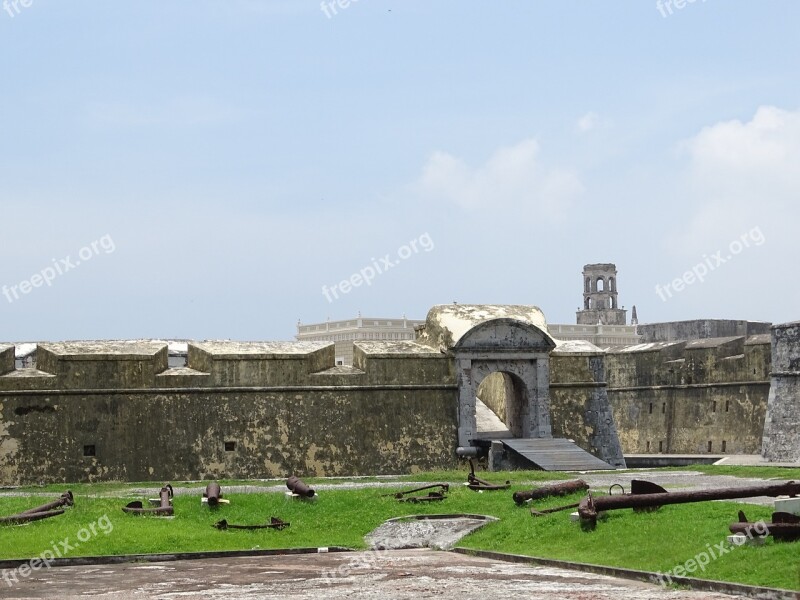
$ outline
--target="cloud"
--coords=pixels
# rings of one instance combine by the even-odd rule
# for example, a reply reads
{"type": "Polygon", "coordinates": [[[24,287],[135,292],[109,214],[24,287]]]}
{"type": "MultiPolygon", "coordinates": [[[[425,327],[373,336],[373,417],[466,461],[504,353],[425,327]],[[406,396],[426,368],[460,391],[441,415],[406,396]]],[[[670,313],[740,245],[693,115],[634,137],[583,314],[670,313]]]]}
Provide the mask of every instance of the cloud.
{"type": "Polygon", "coordinates": [[[539,145],[535,139],[526,139],[515,145],[497,149],[483,166],[471,168],[461,159],[443,151],[435,152],[428,160],[415,187],[427,200],[437,200],[452,204],[469,211],[489,209],[519,210],[527,212],[535,212],[553,218],[559,217],[567,212],[584,188],[575,172],[566,169],[548,168],[541,163],[539,145]]]}
{"type": "Polygon", "coordinates": [[[720,122],[705,128],[679,145],[679,150],[690,159],[684,175],[685,199],[692,207],[685,229],[673,235],[671,242],[691,252],[704,251],[713,243],[723,243],[756,226],[763,227],[765,234],[789,231],[800,217],[797,199],[800,194],[800,172],[797,167],[800,163],[800,110],[793,111],[762,105],[748,122],[736,120],[720,122]]]}
{"type": "Polygon", "coordinates": [[[781,174],[800,155],[800,111],[789,111],[770,106],[763,106],[758,109],[751,121],[744,123],[738,120],[723,122],[705,128],[697,135],[686,142],[686,146],[696,166],[706,169],[737,169],[770,171],[781,174]]]}
{"type": "Polygon", "coordinates": [[[586,133],[596,128],[601,125],[599,117],[597,113],[590,111],[581,117],[576,124],[576,130],[580,133],[586,133]]]}

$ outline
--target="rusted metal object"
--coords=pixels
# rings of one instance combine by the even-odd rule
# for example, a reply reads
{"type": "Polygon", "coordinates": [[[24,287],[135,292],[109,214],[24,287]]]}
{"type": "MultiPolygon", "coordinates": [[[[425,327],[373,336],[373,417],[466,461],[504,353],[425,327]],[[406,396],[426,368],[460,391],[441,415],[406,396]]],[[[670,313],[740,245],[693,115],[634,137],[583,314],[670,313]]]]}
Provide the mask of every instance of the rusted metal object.
{"type": "Polygon", "coordinates": [[[734,534],[746,535],[752,539],[754,532],[758,535],[769,535],[777,540],[790,542],[800,540],[800,517],[790,513],[780,512],[773,512],[770,523],[759,522],[755,523],[749,522],[742,510],[738,512],[739,521],[730,525],[729,530],[734,534]]]}
{"type": "Polygon", "coordinates": [[[237,525],[228,523],[225,519],[219,521],[213,525],[216,528],[222,530],[236,529],[243,530],[272,529],[281,530],[290,526],[290,523],[285,522],[276,517],[271,517],[270,523],[257,525],[237,525]]]}
{"type": "Polygon", "coordinates": [[[542,499],[555,496],[562,496],[584,491],[589,489],[588,484],[584,481],[579,479],[560,483],[547,485],[531,490],[514,492],[512,496],[516,504],[521,505],[529,501],[542,499]]]}
{"type": "Polygon", "coordinates": [[[416,503],[439,501],[444,500],[447,496],[442,492],[429,492],[429,494],[422,496],[411,496],[398,498],[399,502],[416,503]]]}
{"type": "Polygon", "coordinates": [[[9,524],[7,525],[21,524],[44,519],[60,515],[64,513],[65,509],[57,509],[39,512],[20,513],[6,517],[0,518],[0,524],[9,524]]]}
{"type": "Polygon", "coordinates": [[[510,481],[506,481],[505,484],[496,485],[481,479],[476,476],[474,466],[473,460],[469,458],[470,472],[467,477],[467,487],[474,491],[485,491],[506,490],[510,488],[510,481]]]}
{"type": "Polygon", "coordinates": [[[292,493],[309,498],[313,497],[315,494],[315,490],[310,487],[296,476],[290,476],[286,483],[287,487],[292,493]]]}
{"type": "Polygon", "coordinates": [[[10,525],[21,524],[44,519],[49,518],[63,514],[65,511],[63,507],[69,507],[74,505],[74,498],[72,492],[68,490],[62,494],[60,498],[56,500],[34,508],[28,509],[16,514],[0,518],[0,524],[5,524],[10,525]]]}
{"type": "MultiPolygon", "coordinates": [[[[665,493],[669,493],[666,489],[659,485],[645,480],[631,480],[631,494],[636,495],[652,494],[665,493]]],[[[608,494],[611,495],[611,487],[608,494]]],[[[624,488],[622,488],[623,494],[624,492],[624,488]]]]}
{"type": "Polygon", "coordinates": [[[397,499],[401,499],[411,494],[431,489],[439,489],[442,494],[449,492],[449,484],[445,483],[438,483],[434,484],[431,484],[409,490],[400,491],[382,495],[382,497],[393,497],[397,499]]]}
{"type": "Polygon", "coordinates": [[[204,493],[203,497],[207,499],[207,503],[209,507],[214,508],[218,506],[222,497],[222,493],[220,485],[215,481],[213,481],[208,484],[204,493]]]}
{"type": "Polygon", "coordinates": [[[629,508],[638,509],[649,509],[671,504],[676,504],[766,496],[771,497],[800,495],[800,483],[793,482],[737,488],[725,488],[678,492],[663,492],[641,493],[636,490],[654,490],[654,483],[634,481],[632,483],[632,492],[628,494],[594,497],[590,493],[580,503],[578,511],[584,526],[592,528],[596,525],[597,516],[599,512],[629,508]]]}
{"type": "Polygon", "coordinates": [[[19,513],[20,515],[36,513],[41,513],[67,506],[74,506],[74,497],[71,491],[68,490],[62,494],[60,498],[56,500],[38,507],[26,510],[19,513]]]}
{"type": "MultiPolygon", "coordinates": [[[[645,480],[631,480],[631,495],[660,494],[669,493],[666,489],[659,485],[645,480]]],[[[658,505],[652,506],[637,506],[633,507],[634,512],[653,512],[658,510],[662,506],[658,505]]],[[[613,486],[609,488],[609,495],[612,495],[613,486]]],[[[624,488],[619,486],[624,494],[624,488]]]]}
{"type": "Polygon", "coordinates": [[[170,516],[174,514],[174,510],[172,505],[173,489],[170,484],[165,484],[160,491],[160,506],[156,508],[144,508],[142,501],[133,501],[121,509],[128,514],[147,514],[159,516],[170,516]]]}
{"type": "Polygon", "coordinates": [[[579,503],[573,503],[548,509],[538,510],[531,508],[531,515],[535,517],[539,516],[543,516],[549,514],[566,510],[579,507],[579,503]]]}

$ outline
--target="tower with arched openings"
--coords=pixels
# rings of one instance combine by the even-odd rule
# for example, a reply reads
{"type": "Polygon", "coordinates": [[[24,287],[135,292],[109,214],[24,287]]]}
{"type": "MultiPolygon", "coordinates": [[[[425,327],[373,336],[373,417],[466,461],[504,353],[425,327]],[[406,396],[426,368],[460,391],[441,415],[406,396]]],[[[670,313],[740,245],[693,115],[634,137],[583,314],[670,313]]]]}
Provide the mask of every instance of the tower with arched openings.
{"type": "Polygon", "coordinates": [[[617,272],[615,264],[607,263],[585,264],[583,271],[583,308],[577,312],[577,325],[623,325],[627,324],[626,310],[620,308],[618,302],[617,272]]]}

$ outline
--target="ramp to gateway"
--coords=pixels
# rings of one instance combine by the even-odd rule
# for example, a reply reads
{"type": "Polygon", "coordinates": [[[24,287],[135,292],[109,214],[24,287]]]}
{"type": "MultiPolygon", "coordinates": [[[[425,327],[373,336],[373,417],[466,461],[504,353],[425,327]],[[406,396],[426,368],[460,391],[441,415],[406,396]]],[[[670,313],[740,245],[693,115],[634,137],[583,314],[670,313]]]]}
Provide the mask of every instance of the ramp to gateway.
{"type": "Polygon", "coordinates": [[[569,440],[562,438],[524,438],[499,440],[507,447],[534,464],[540,469],[548,471],[578,471],[601,470],[614,470],[614,467],[587,452],[569,440]]]}

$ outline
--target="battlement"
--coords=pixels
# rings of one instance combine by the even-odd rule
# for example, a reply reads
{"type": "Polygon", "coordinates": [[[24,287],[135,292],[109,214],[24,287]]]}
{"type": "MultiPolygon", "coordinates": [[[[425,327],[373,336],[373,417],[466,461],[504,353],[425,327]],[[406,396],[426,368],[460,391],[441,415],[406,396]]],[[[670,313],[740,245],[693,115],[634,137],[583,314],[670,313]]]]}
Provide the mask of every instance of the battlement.
{"type": "Polygon", "coordinates": [[[0,345],[0,391],[29,390],[120,390],[210,387],[215,388],[246,387],[303,387],[323,385],[403,385],[454,384],[453,372],[444,354],[428,346],[409,341],[385,342],[357,342],[355,351],[356,363],[352,369],[335,368],[334,344],[330,342],[248,342],[218,341],[188,342],[187,347],[187,365],[180,367],[168,367],[168,345],[163,341],[94,341],[43,343],[37,345],[37,368],[15,369],[13,345],[0,345]]]}
{"type": "Polygon", "coordinates": [[[14,351],[15,349],[13,345],[4,344],[0,344],[0,376],[13,371],[15,367],[15,355],[14,351]]]}
{"type": "Polygon", "coordinates": [[[646,386],[664,386],[714,384],[741,382],[768,382],[770,363],[770,336],[758,335],[750,338],[740,337],[730,337],[699,339],[684,341],[649,342],[625,347],[608,349],[607,356],[608,385],[612,388],[630,388],[646,386]]]}
{"type": "Polygon", "coordinates": [[[748,337],[760,334],[769,335],[771,323],[754,321],[723,319],[696,319],[691,320],[643,324],[639,325],[638,330],[643,342],[657,342],[727,337],[748,337]]]}

